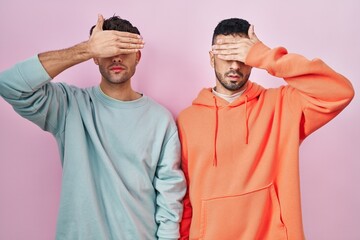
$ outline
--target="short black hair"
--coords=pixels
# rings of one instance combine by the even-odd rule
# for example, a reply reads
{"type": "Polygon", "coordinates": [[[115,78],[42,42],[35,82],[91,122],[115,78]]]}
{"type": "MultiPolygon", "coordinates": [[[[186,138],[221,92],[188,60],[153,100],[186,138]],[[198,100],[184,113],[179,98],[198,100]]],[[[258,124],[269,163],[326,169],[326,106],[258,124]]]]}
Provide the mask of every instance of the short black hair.
{"type": "Polygon", "coordinates": [[[212,41],[212,46],[215,42],[215,40],[218,35],[242,35],[248,37],[248,32],[250,25],[248,21],[243,19],[235,18],[231,18],[220,21],[214,30],[212,41]]]}
{"type": "MultiPolygon", "coordinates": [[[[114,16],[107,19],[105,19],[102,28],[104,30],[115,30],[119,31],[132,33],[141,35],[137,27],[133,26],[128,20],[120,18],[119,16],[114,16]]],[[[92,34],[93,30],[95,27],[95,25],[91,27],[90,31],[90,35],[92,34]]]]}

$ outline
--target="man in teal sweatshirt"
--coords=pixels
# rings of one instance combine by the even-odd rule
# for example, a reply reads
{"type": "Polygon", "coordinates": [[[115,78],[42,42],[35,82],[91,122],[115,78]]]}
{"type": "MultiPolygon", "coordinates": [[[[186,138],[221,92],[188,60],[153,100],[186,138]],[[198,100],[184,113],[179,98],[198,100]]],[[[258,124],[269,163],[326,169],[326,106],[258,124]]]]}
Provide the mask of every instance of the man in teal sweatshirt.
{"type": "Polygon", "coordinates": [[[131,86],[131,78],[141,57],[141,53],[144,43],[137,28],[128,21],[115,16],[106,20],[100,14],[97,23],[91,30],[91,36],[88,40],[67,49],[42,53],[17,64],[11,68],[0,73],[0,95],[22,116],[33,122],[44,130],[52,133],[57,141],[61,157],[63,171],[61,201],[57,225],[56,239],[77,240],[113,240],[179,239],[179,223],[182,213],[182,199],[186,190],[186,186],[183,174],[180,168],[180,148],[177,129],[172,116],[166,109],[148,97],[133,90],[131,86]],[[82,89],[62,83],[51,83],[52,79],[66,69],[92,58],[98,66],[102,77],[99,86],[82,89]]]}

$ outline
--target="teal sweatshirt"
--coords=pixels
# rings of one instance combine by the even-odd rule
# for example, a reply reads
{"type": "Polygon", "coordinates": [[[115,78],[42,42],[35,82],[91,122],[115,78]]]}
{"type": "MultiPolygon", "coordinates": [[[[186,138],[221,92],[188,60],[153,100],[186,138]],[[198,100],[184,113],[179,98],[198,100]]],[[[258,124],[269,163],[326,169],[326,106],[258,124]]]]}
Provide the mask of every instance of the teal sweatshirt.
{"type": "Polygon", "coordinates": [[[50,78],[36,56],[14,66],[0,74],[0,95],[11,104],[17,113],[38,125],[42,129],[52,133],[57,141],[61,157],[63,173],[61,199],[57,225],[56,239],[73,240],[104,240],[111,239],[118,240],[177,239],[179,235],[179,224],[182,213],[182,199],[186,190],[184,177],[180,167],[180,147],[176,125],[171,114],[163,107],[145,95],[134,101],[121,101],[110,98],[102,92],[99,86],[82,89],[62,83],[50,83],[50,78]]]}

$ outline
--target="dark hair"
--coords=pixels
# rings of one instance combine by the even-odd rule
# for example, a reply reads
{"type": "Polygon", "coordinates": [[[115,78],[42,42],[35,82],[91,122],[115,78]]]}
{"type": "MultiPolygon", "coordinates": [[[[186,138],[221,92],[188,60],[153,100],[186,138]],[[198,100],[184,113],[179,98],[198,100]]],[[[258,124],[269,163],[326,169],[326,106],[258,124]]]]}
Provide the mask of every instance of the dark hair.
{"type": "Polygon", "coordinates": [[[231,19],[226,19],[221,21],[216,27],[213,34],[212,43],[213,45],[215,42],[215,40],[218,35],[240,35],[248,37],[248,31],[250,26],[249,22],[243,19],[235,18],[229,18],[231,19]]]}
{"type": "MultiPolygon", "coordinates": [[[[127,20],[123,19],[118,16],[114,16],[107,19],[105,19],[103,25],[102,29],[105,30],[114,30],[132,33],[139,34],[140,36],[140,33],[138,29],[134,26],[127,20]]],[[[91,27],[90,31],[90,35],[92,34],[93,30],[95,27],[95,25],[91,27]]]]}

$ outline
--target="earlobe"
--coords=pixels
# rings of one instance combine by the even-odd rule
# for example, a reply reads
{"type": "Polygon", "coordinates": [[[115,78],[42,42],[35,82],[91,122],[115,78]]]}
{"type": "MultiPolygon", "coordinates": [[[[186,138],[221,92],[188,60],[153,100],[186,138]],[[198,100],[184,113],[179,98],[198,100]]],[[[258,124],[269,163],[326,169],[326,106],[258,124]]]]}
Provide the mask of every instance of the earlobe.
{"type": "Polygon", "coordinates": [[[93,58],[94,63],[97,65],[99,65],[98,60],[97,58],[93,58]]]}

